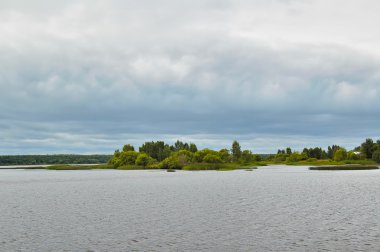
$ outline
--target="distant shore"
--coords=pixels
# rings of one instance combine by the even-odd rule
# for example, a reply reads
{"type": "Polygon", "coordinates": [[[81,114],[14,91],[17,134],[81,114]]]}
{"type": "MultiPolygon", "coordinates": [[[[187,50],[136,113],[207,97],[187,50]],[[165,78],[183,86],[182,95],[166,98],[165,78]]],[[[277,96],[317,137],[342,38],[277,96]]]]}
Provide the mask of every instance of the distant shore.
{"type": "MultiPolygon", "coordinates": [[[[175,169],[178,170],[192,171],[213,170],[225,171],[236,170],[254,170],[260,167],[264,168],[266,166],[276,165],[297,166],[309,166],[309,170],[360,170],[379,169],[379,166],[374,164],[368,165],[367,163],[359,164],[344,164],[346,163],[331,165],[326,165],[326,162],[315,163],[305,164],[304,162],[294,163],[283,163],[263,162],[258,163],[250,164],[236,164],[232,163],[228,164],[194,164],[186,166],[181,169],[175,169]]],[[[134,165],[117,167],[107,164],[59,164],[57,165],[20,165],[4,166],[0,166],[0,170],[13,169],[27,169],[34,170],[38,169],[47,170],[86,170],[101,169],[124,170],[166,170],[168,169],[152,168],[134,165]]]]}

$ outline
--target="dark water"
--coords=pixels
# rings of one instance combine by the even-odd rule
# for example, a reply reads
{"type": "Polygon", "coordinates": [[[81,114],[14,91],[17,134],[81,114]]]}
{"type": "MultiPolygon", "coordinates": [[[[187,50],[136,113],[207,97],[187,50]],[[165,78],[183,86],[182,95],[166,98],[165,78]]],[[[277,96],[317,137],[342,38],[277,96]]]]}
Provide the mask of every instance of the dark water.
{"type": "Polygon", "coordinates": [[[80,171],[0,170],[0,251],[380,251],[380,171],[309,171],[303,167],[281,167],[266,167],[256,171],[204,172],[127,171],[100,170],[80,171]]]}

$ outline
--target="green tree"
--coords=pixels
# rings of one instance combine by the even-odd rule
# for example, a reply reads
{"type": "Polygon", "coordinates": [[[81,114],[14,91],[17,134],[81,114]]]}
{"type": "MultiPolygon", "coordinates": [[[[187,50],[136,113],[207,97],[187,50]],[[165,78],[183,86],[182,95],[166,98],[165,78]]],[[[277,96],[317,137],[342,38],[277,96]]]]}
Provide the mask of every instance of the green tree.
{"type": "Polygon", "coordinates": [[[276,154],[273,160],[275,162],[281,162],[285,161],[288,157],[288,155],[284,153],[280,152],[277,154],[276,154]]]}
{"type": "Polygon", "coordinates": [[[190,143],[189,147],[189,151],[194,153],[198,150],[196,145],[194,143],[190,143]]]}
{"type": "Polygon", "coordinates": [[[135,161],[135,164],[138,165],[145,167],[149,164],[150,160],[150,157],[146,154],[144,153],[140,153],[137,157],[135,161]]]}
{"type": "Polygon", "coordinates": [[[336,151],[339,149],[343,148],[337,145],[333,145],[330,147],[329,145],[328,148],[327,156],[329,159],[333,159],[336,151]]]}
{"type": "Polygon", "coordinates": [[[290,147],[287,147],[286,150],[286,154],[288,154],[288,155],[292,154],[292,151],[290,147]]]}
{"type": "Polygon", "coordinates": [[[221,163],[222,161],[218,155],[212,154],[208,154],[203,158],[203,162],[208,163],[221,163]]]}
{"type": "Polygon", "coordinates": [[[375,145],[372,139],[368,138],[365,142],[361,144],[361,153],[363,153],[367,159],[371,159],[372,157],[373,152],[375,147],[375,145]]]}
{"type": "Polygon", "coordinates": [[[123,152],[132,151],[134,151],[135,150],[133,146],[129,144],[127,144],[123,146],[123,152]]]}
{"type": "Polygon", "coordinates": [[[372,156],[372,160],[378,163],[380,163],[380,150],[377,150],[373,152],[372,156]]]}
{"type": "Polygon", "coordinates": [[[120,155],[119,160],[120,158],[120,165],[131,165],[135,164],[135,162],[137,158],[139,155],[139,153],[134,151],[128,151],[126,152],[121,152],[120,155]]]}
{"type": "Polygon", "coordinates": [[[257,162],[262,160],[262,156],[258,154],[254,154],[253,157],[253,161],[256,161],[257,162]]]}
{"type": "Polygon", "coordinates": [[[193,161],[196,162],[203,162],[204,157],[209,154],[215,155],[219,156],[219,152],[205,148],[206,149],[200,150],[198,150],[195,154],[194,152],[193,161]]]}
{"type": "Polygon", "coordinates": [[[170,156],[171,153],[170,146],[166,144],[162,141],[158,141],[156,142],[150,141],[152,142],[145,142],[139,149],[140,152],[143,152],[147,154],[151,157],[159,161],[161,161],[170,156]]]}
{"type": "Polygon", "coordinates": [[[347,160],[358,160],[360,159],[359,155],[355,154],[355,152],[351,151],[347,153],[347,160]]]}
{"type": "Polygon", "coordinates": [[[182,163],[179,156],[170,156],[162,161],[159,165],[160,168],[163,169],[182,169],[184,165],[183,161],[182,163]]]}
{"type": "Polygon", "coordinates": [[[304,153],[308,158],[310,154],[309,153],[309,149],[305,148],[304,148],[302,152],[303,153],[304,153]]]}
{"type": "Polygon", "coordinates": [[[323,155],[323,151],[322,148],[316,147],[314,148],[310,148],[308,151],[308,157],[311,158],[321,159],[323,155]]]}
{"type": "Polygon", "coordinates": [[[236,163],[241,157],[242,152],[241,149],[240,144],[235,140],[236,141],[233,141],[231,152],[233,157],[233,159],[236,163]]]}
{"type": "Polygon", "coordinates": [[[338,149],[336,152],[335,150],[334,159],[336,161],[342,161],[347,159],[347,151],[343,148],[338,149]]]}
{"type": "Polygon", "coordinates": [[[219,156],[223,162],[230,162],[231,160],[231,156],[229,152],[230,151],[226,149],[223,149],[219,150],[219,156]]]}
{"type": "Polygon", "coordinates": [[[177,140],[174,145],[172,149],[176,152],[182,150],[188,150],[189,148],[189,147],[187,143],[183,143],[182,141],[177,140]]]}
{"type": "Polygon", "coordinates": [[[194,153],[193,158],[193,162],[198,162],[198,163],[203,161],[203,156],[201,152],[199,151],[198,151],[194,153]]]}
{"type": "Polygon", "coordinates": [[[175,152],[171,155],[174,156],[178,158],[178,160],[183,166],[189,163],[193,160],[194,160],[194,153],[187,150],[181,150],[177,152],[175,152]]]}
{"type": "Polygon", "coordinates": [[[286,162],[297,162],[299,161],[308,159],[308,157],[304,152],[300,153],[298,152],[294,152],[286,158],[286,162]]]}
{"type": "Polygon", "coordinates": [[[108,163],[116,167],[120,166],[120,161],[121,163],[120,156],[120,152],[119,150],[115,150],[114,154],[111,158],[108,163]]]}
{"type": "Polygon", "coordinates": [[[244,150],[241,155],[241,158],[240,159],[242,163],[248,163],[252,162],[254,157],[253,156],[252,152],[249,150],[244,150]]]}

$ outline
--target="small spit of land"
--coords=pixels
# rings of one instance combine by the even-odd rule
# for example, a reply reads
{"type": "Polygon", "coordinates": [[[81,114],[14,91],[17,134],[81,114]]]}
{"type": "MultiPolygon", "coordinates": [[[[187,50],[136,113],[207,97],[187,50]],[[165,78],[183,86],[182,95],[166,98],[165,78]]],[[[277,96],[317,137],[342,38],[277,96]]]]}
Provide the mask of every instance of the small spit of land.
{"type": "MultiPolygon", "coordinates": [[[[26,167],[28,168],[22,167],[12,167],[12,169],[16,169],[20,168],[25,169],[35,169],[58,170],[82,170],[103,169],[129,170],[142,170],[157,169],[161,168],[150,168],[136,165],[132,166],[124,166],[115,168],[114,166],[108,164],[92,165],[82,165],[74,164],[72,165],[58,165],[40,166],[26,167]]],[[[211,170],[226,171],[242,169],[251,171],[258,168],[252,165],[230,164],[219,165],[199,164],[193,164],[192,166],[188,166],[180,170],[211,170]]],[[[179,169],[174,169],[168,168],[167,171],[172,172],[179,169]]]]}
{"type": "Polygon", "coordinates": [[[370,170],[379,169],[379,167],[374,165],[342,165],[340,166],[329,166],[311,167],[308,169],[312,170],[370,170]]]}
{"type": "Polygon", "coordinates": [[[330,146],[325,150],[319,147],[311,148],[304,148],[302,152],[294,151],[289,147],[285,149],[279,149],[276,154],[256,154],[249,150],[242,150],[239,142],[235,141],[232,143],[231,147],[218,150],[213,150],[206,148],[199,150],[195,144],[178,141],[171,145],[167,144],[162,141],[156,141],[146,142],[136,150],[134,146],[128,144],[124,145],[122,149],[115,151],[113,155],[40,155],[0,156],[0,165],[35,165],[30,169],[71,170],[106,169],[131,170],[156,169],[162,169],[170,171],[175,170],[215,170],[224,171],[240,169],[251,170],[257,167],[262,166],[281,164],[296,166],[309,166],[313,170],[356,170],[377,169],[376,164],[380,163],[380,139],[376,143],[371,139],[367,139],[361,145],[349,151],[342,147],[337,145],[330,146]]]}

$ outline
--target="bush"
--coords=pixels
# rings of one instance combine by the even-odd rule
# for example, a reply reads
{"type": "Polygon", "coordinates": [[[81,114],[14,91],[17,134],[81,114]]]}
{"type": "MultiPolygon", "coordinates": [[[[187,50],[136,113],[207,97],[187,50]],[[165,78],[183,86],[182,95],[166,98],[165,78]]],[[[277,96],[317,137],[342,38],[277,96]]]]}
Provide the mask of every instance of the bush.
{"type": "Polygon", "coordinates": [[[378,163],[380,163],[380,150],[375,150],[377,151],[373,152],[372,156],[372,160],[378,163]]]}
{"type": "Polygon", "coordinates": [[[253,157],[253,161],[257,162],[262,161],[262,156],[258,154],[254,154],[253,157]]]}
{"type": "Polygon", "coordinates": [[[174,154],[172,155],[175,156],[182,157],[180,156],[186,157],[186,160],[192,160],[194,155],[194,153],[187,150],[181,150],[177,152],[172,153],[174,154]]]}
{"type": "Polygon", "coordinates": [[[347,159],[347,151],[345,149],[341,148],[337,150],[334,155],[334,161],[339,161],[337,162],[347,159]]]}
{"type": "Polygon", "coordinates": [[[195,154],[194,152],[193,160],[191,161],[196,162],[203,162],[204,157],[210,154],[213,155],[220,157],[219,152],[212,150],[206,148],[206,149],[201,150],[196,152],[195,154]]]}
{"type": "Polygon", "coordinates": [[[226,164],[222,164],[202,163],[194,163],[187,165],[182,168],[185,170],[215,170],[219,169],[224,168],[226,164]]]}
{"type": "Polygon", "coordinates": [[[306,154],[305,153],[301,153],[295,152],[291,154],[290,155],[290,156],[286,158],[286,162],[296,162],[300,161],[305,160],[308,158],[306,154]]]}
{"type": "Polygon", "coordinates": [[[347,160],[359,160],[360,158],[360,156],[351,151],[347,153],[347,160]]]}
{"type": "Polygon", "coordinates": [[[244,150],[241,154],[240,162],[243,163],[248,163],[252,162],[254,157],[253,156],[252,152],[249,150],[244,150]]]}
{"type": "Polygon", "coordinates": [[[207,154],[203,159],[204,162],[207,163],[211,163],[215,164],[217,163],[221,163],[222,161],[219,156],[212,154],[207,154]]]}
{"type": "Polygon", "coordinates": [[[307,162],[316,162],[319,160],[316,158],[311,158],[307,159],[307,162]]]}
{"type": "Polygon", "coordinates": [[[138,165],[146,167],[149,164],[150,158],[147,154],[143,153],[141,153],[141,155],[140,153],[136,159],[135,164],[138,165]]]}
{"type": "Polygon", "coordinates": [[[124,152],[121,152],[119,158],[120,161],[118,166],[128,165],[132,165],[135,164],[136,160],[139,155],[139,153],[134,151],[128,151],[124,152]]]}
{"type": "Polygon", "coordinates": [[[275,156],[273,160],[275,162],[283,162],[287,159],[288,155],[287,154],[283,154],[282,153],[275,155],[275,156]]]}
{"type": "Polygon", "coordinates": [[[227,149],[221,149],[218,154],[222,161],[225,162],[230,162],[232,161],[232,157],[227,149]]]}
{"type": "Polygon", "coordinates": [[[178,156],[172,156],[165,159],[159,164],[159,168],[162,169],[183,169],[181,168],[185,165],[184,164],[180,162],[180,160],[178,156]]]}

